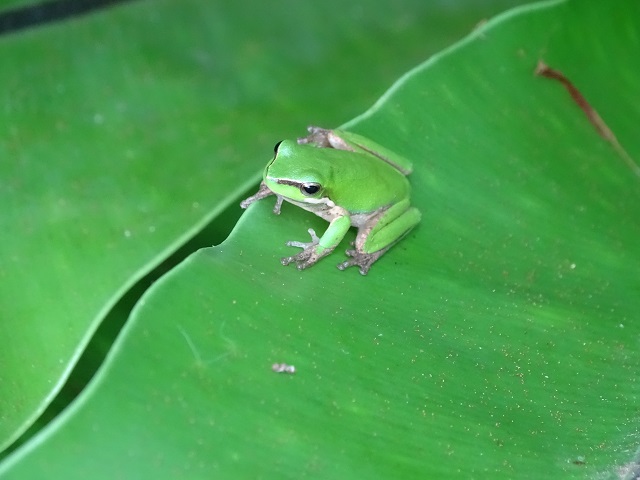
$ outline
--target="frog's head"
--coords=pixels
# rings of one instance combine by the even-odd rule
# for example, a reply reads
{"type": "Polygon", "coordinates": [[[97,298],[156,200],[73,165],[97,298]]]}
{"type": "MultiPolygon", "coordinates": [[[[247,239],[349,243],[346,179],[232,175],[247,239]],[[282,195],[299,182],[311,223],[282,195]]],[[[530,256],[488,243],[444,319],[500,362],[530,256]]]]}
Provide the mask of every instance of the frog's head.
{"type": "Polygon", "coordinates": [[[296,142],[291,140],[284,140],[274,146],[274,157],[265,169],[263,177],[264,182],[271,191],[285,198],[299,202],[312,204],[325,203],[325,194],[326,178],[314,164],[314,154],[318,151],[317,147],[306,145],[300,145],[296,142]]]}

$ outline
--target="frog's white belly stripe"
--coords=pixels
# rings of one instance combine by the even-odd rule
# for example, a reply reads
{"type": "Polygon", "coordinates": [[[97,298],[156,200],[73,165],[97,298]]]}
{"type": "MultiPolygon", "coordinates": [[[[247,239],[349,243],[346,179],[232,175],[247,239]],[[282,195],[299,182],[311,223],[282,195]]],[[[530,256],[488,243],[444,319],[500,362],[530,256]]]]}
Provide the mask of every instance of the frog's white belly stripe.
{"type": "Polygon", "coordinates": [[[329,208],[333,208],[337,205],[327,197],[322,197],[324,198],[310,198],[306,199],[302,202],[299,202],[299,204],[304,204],[325,205],[329,207],[329,208]]]}
{"type": "Polygon", "coordinates": [[[355,213],[351,214],[345,209],[336,205],[333,201],[326,197],[319,199],[308,199],[303,202],[285,198],[286,201],[313,213],[327,221],[330,222],[336,218],[345,216],[349,216],[351,220],[351,225],[359,228],[365,225],[369,220],[380,212],[355,213]]]}

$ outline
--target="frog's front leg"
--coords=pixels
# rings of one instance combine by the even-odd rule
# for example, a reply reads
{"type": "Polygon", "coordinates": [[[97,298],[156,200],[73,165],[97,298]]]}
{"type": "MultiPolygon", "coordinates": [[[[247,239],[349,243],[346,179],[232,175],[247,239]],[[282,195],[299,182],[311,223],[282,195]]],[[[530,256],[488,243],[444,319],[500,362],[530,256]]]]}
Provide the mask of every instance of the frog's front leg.
{"type": "Polygon", "coordinates": [[[291,241],[287,242],[287,246],[291,246],[303,248],[302,252],[296,255],[282,258],[281,263],[285,265],[295,262],[299,270],[304,269],[316,263],[323,257],[328,255],[334,250],[344,237],[351,225],[351,220],[346,211],[344,215],[336,217],[330,222],[329,226],[320,239],[312,228],[308,230],[312,240],[311,242],[305,242],[291,241]]]}
{"type": "Polygon", "coordinates": [[[355,249],[345,251],[350,259],[338,265],[339,269],[343,270],[350,266],[359,266],[361,275],[366,275],[372,264],[376,261],[396,243],[400,240],[420,221],[421,215],[417,209],[410,206],[409,200],[405,200],[394,205],[375,216],[359,229],[355,243],[355,249]]]}
{"type": "Polygon", "coordinates": [[[281,208],[283,201],[283,197],[276,194],[268,188],[264,181],[262,181],[259,188],[257,193],[247,198],[240,203],[241,208],[246,209],[253,203],[267,197],[272,195],[276,195],[277,199],[276,203],[274,207],[273,212],[278,215],[280,214],[281,208]]]}

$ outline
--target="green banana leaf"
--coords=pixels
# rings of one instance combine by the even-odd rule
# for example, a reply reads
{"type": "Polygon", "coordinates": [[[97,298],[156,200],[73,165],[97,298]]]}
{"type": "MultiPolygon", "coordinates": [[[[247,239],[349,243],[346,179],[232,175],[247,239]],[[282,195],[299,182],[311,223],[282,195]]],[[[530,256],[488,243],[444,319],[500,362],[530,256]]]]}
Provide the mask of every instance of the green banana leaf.
{"type": "Polygon", "coordinates": [[[23,8],[30,6],[32,6],[38,2],[31,0],[0,0],[0,14],[3,11],[12,9],[23,8]]]}
{"type": "MultiPolygon", "coordinates": [[[[0,446],[9,445],[35,421],[46,424],[90,376],[138,297],[158,273],[146,274],[180,247],[177,257],[195,248],[184,243],[200,231],[198,246],[221,243],[239,217],[238,198],[255,184],[268,153],[279,136],[291,135],[309,120],[334,126],[364,110],[403,71],[467,32],[482,17],[515,2],[502,0],[464,7],[432,6],[410,0],[369,8],[354,6],[344,9],[341,2],[303,5],[296,1],[224,5],[217,2],[160,0],[153,2],[131,2],[51,25],[44,24],[0,37],[0,83],[5,94],[0,111],[4,133],[0,138],[0,190],[3,259],[0,263],[0,338],[0,446]],[[42,414],[55,397],[57,405],[42,414]],[[66,389],[58,393],[74,368],[66,389]]],[[[14,12],[8,8],[37,2],[0,2],[0,23],[4,28],[14,12]]],[[[40,19],[41,12],[33,9],[25,19],[40,19]]]]}
{"type": "Polygon", "coordinates": [[[423,212],[422,224],[374,265],[367,277],[334,268],[345,257],[338,250],[305,272],[281,266],[278,258],[292,253],[285,240],[305,240],[308,227],[322,232],[325,222],[287,204],[279,217],[272,216],[270,199],[250,208],[224,243],[195,253],[152,286],[139,301],[102,369],[77,402],[0,466],[1,478],[302,478],[437,478],[457,476],[476,478],[612,478],[637,475],[640,340],[639,220],[640,178],[628,162],[640,158],[637,127],[640,116],[640,4],[558,0],[520,9],[492,20],[466,39],[407,74],[367,112],[346,126],[414,160],[412,203],[423,212]],[[620,143],[602,137],[561,82],[533,74],[540,59],[565,75],[597,111],[620,143]],[[273,373],[274,362],[295,365],[296,374],[273,373]]]}

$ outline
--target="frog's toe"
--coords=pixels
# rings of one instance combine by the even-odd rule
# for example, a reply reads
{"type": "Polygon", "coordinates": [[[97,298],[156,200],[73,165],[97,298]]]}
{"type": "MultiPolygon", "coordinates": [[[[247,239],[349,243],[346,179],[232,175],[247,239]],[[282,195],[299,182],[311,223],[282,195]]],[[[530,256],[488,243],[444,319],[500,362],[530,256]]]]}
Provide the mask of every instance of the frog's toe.
{"type": "Polygon", "coordinates": [[[309,246],[313,246],[313,244],[309,242],[292,241],[288,241],[284,244],[287,246],[302,248],[308,248],[309,246]]]}
{"type": "Polygon", "coordinates": [[[286,266],[295,261],[295,256],[288,256],[290,257],[285,257],[281,258],[281,264],[285,266],[286,266]]]}
{"type": "MultiPolygon", "coordinates": [[[[307,230],[311,237],[311,242],[287,241],[286,245],[305,249],[309,249],[318,245],[320,240],[315,231],[311,228],[307,230]]],[[[287,258],[293,258],[292,256],[287,258]]]]}

